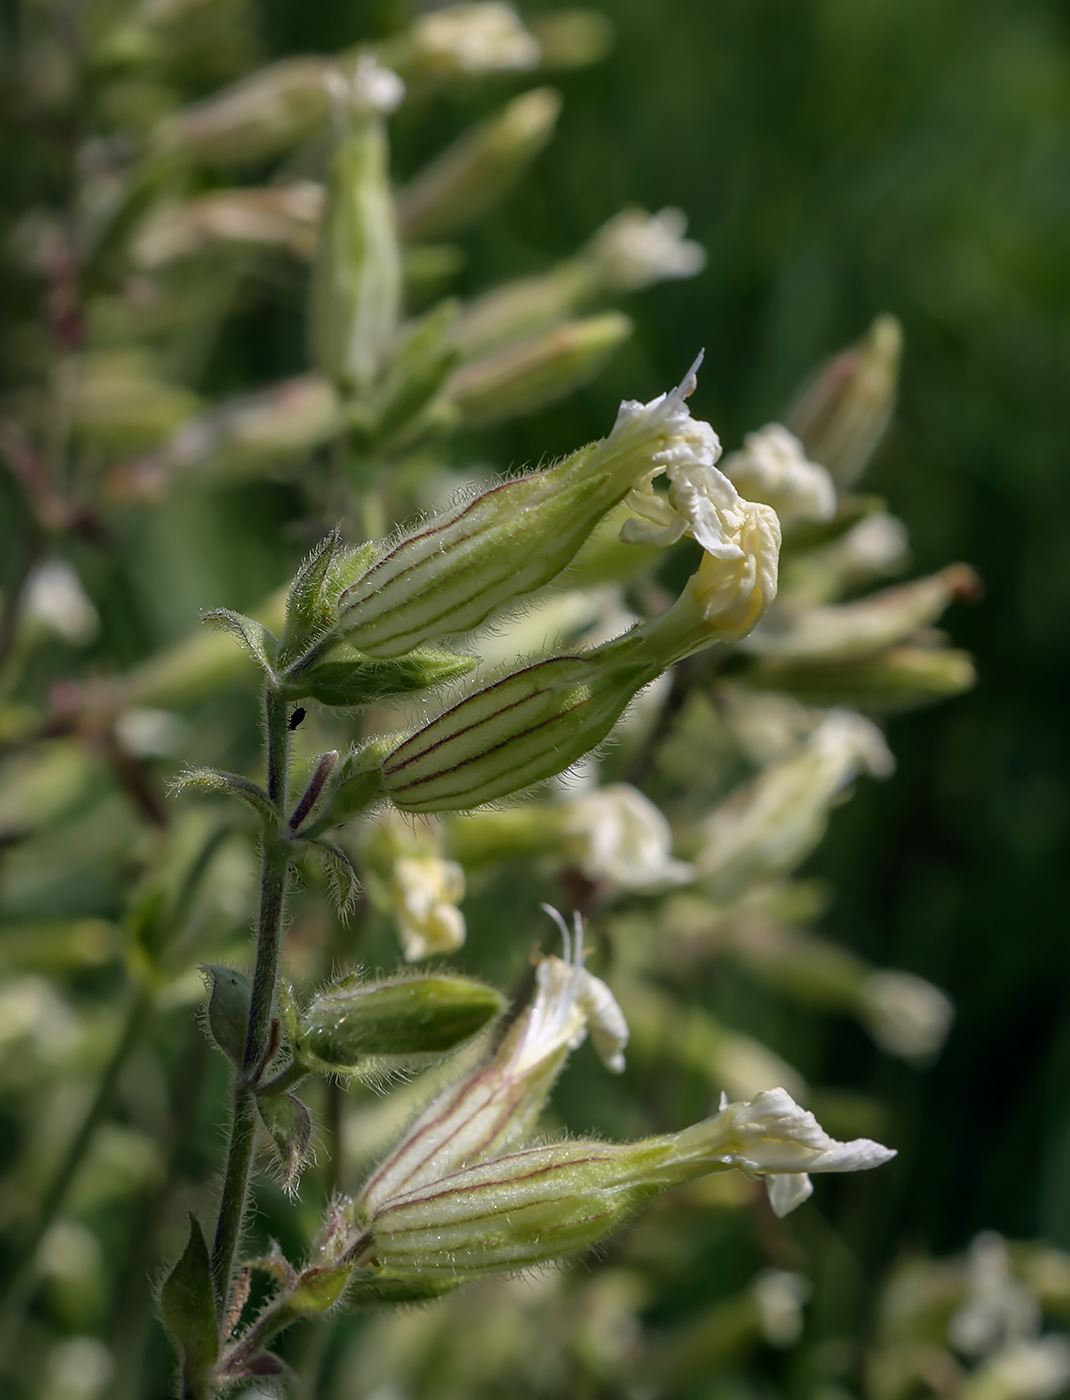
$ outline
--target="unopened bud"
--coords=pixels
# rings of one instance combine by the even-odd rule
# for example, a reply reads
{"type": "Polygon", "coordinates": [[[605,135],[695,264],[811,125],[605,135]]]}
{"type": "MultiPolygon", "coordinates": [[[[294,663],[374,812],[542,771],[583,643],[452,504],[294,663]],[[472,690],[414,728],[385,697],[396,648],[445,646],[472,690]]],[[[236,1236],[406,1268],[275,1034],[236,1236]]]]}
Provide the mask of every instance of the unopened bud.
{"type": "Polygon", "coordinates": [[[443,80],[478,77],[489,73],[524,71],[537,66],[541,57],[540,46],[512,6],[491,0],[480,3],[462,3],[418,15],[405,33],[381,47],[379,57],[402,70],[407,78],[443,80]]]}
{"type": "Polygon", "coordinates": [[[317,229],[324,205],[324,187],[310,181],[297,181],[266,188],[219,190],[156,212],[139,228],[131,246],[131,257],[138,267],[151,270],[180,258],[197,255],[220,245],[246,244],[284,247],[300,258],[310,258],[315,249],[317,229]]]}
{"type": "Polygon", "coordinates": [[[745,649],[764,658],[779,661],[830,661],[865,656],[907,640],[913,633],[930,625],[953,600],[970,601],[977,597],[981,588],[976,575],[967,565],[955,563],[928,577],[875,593],[850,603],[795,612],[787,607],[767,619],[763,626],[748,638],[745,649]]]}
{"type": "MultiPolygon", "coordinates": [[[[374,112],[342,117],[352,125],[340,139],[331,164],[321,240],[313,275],[312,302],[312,336],[320,369],[351,391],[367,392],[380,375],[397,330],[400,310],[401,268],[389,176],[386,132],[374,112]]],[[[355,81],[360,83],[364,70],[359,64],[355,81]]]]}
{"type": "MultiPolygon", "coordinates": [[[[507,481],[433,519],[394,546],[341,596],[336,631],[368,655],[395,656],[434,638],[470,630],[515,599],[549,582],[570,563],[597,524],[636,484],[672,463],[691,461],[713,434],[709,426],[692,420],[684,401],[695,385],[694,367],[679,387],[645,404],[625,401],[610,435],[544,471],[507,481]]],[[[743,529],[744,520],[733,515],[717,536],[731,560],[744,560],[747,552],[724,537],[724,530],[743,529]]],[[[739,496],[724,478],[735,501],[739,496]]]]}
{"type": "Polygon", "coordinates": [[[504,1000],[496,990],[469,978],[453,974],[393,978],[366,984],[353,975],[317,996],[301,1018],[295,1057],[313,1068],[331,1072],[361,1068],[365,1062],[395,1061],[446,1053],[478,1033],[504,1009],[504,1000]]]}
{"type": "Polygon", "coordinates": [[[808,458],[825,466],[840,487],[851,484],[864,469],[888,425],[894,406],[903,335],[899,322],[888,314],[877,318],[861,342],[831,359],[801,393],[786,418],[787,427],[803,442],[808,458]]]}
{"type": "Polygon", "coordinates": [[[846,705],[873,714],[886,714],[919,707],[963,693],[974,685],[977,676],[971,657],[964,652],[943,647],[899,646],[862,657],[823,661],[760,661],[739,677],[747,687],[785,692],[808,704],[820,706],[846,705]]]}
{"type": "Polygon", "coordinates": [[[154,498],[166,490],[172,475],[200,468],[237,474],[256,471],[281,460],[298,457],[331,438],[341,428],[342,418],[337,393],[329,381],[317,375],[305,375],[224,403],[203,416],[190,421],[156,451],[113,471],[108,481],[109,492],[117,498],[154,498]]]}
{"type": "Polygon", "coordinates": [[[145,356],[138,351],[102,351],[89,352],[80,357],[74,369],[71,409],[73,422],[81,438],[90,443],[113,450],[143,449],[164,439],[198,410],[200,401],[191,391],[165,382],[155,375],[145,356]]]}
{"type": "Polygon", "coordinates": [[[331,106],[328,89],[329,76],[338,72],[338,64],[326,58],[302,57],[287,59],[260,70],[216,94],[165,119],[155,133],[154,144],[159,151],[181,150],[205,162],[225,164],[259,160],[290,148],[327,126],[331,106]]]}
{"type": "Polygon", "coordinates": [[[473,361],[490,351],[520,340],[565,320],[597,293],[597,280],[585,262],[575,259],[561,263],[546,274],[510,281],[485,293],[466,306],[456,327],[454,338],[466,361],[473,361]]]}
{"type": "Polygon", "coordinates": [[[548,141],[561,107],[561,96],[551,88],[538,88],[515,99],[498,114],[464,135],[419,175],[399,196],[398,219],[402,234],[411,241],[433,239],[472,223],[510,187],[548,141]]]}
{"type": "Polygon", "coordinates": [[[568,394],[594,377],[617,349],[632,334],[633,322],[620,312],[609,312],[550,328],[459,368],[447,387],[446,394],[467,422],[486,423],[522,415],[568,394]]]}
{"type": "Polygon", "coordinates": [[[912,1062],[924,1064],[932,1060],[944,1044],[954,1016],[953,1004],[941,990],[926,980],[908,973],[882,970],[869,974],[861,987],[861,1006],[862,1014],[876,1042],[888,1052],[912,1062]]]}
{"type": "Polygon", "coordinates": [[[210,981],[207,1022],[213,1041],[235,1065],[240,1065],[243,1059],[248,1028],[252,981],[244,974],[232,968],[207,964],[203,970],[210,981]]]}

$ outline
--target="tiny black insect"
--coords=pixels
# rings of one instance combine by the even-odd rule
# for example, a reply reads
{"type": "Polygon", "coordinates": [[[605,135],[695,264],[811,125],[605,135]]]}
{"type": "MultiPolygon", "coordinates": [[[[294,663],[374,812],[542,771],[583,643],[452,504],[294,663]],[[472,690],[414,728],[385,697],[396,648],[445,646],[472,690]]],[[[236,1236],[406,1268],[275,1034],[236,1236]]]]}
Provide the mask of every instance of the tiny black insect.
{"type": "Polygon", "coordinates": [[[288,727],[290,731],[296,730],[301,724],[306,716],[306,710],[302,707],[297,707],[293,712],[289,720],[288,727]]]}

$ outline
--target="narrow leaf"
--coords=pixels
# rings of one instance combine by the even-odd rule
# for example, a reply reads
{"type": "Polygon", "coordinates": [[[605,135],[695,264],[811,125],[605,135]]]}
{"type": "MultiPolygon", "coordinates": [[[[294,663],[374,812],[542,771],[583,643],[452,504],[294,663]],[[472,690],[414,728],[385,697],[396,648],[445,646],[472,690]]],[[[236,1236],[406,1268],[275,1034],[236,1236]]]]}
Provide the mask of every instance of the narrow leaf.
{"type": "Polygon", "coordinates": [[[207,767],[189,769],[172,783],[170,791],[174,794],[190,789],[205,792],[222,792],[240,800],[257,812],[268,824],[277,825],[281,820],[281,813],[262,788],[244,776],[207,767]]]}
{"type": "Polygon", "coordinates": [[[274,668],[279,646],[278,638],[262,624],[246,616],[228,609],[213,609],[202,614],[202,621],[216,626],[230,633],[251,653],[271,680],[275,679],[274,668]]]}
{"type": "Polygon", "coordinates": [[[219,1356],[219,1334],[209,1254],[199,1222],[191,1211],[189,1238],[184,1251],[165,1281],[160,1292],[159,1309],[162,1322],[172,1337],[181,1355],[184,1378],[189,1386],[196,1387],[213,1368],[219,1356]]]}

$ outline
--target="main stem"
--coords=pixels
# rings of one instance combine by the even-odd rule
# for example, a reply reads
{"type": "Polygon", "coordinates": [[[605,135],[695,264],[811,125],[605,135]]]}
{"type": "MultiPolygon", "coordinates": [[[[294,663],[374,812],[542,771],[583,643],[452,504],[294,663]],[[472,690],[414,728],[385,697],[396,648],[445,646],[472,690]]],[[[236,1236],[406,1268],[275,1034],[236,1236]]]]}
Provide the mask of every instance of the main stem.
{"type": "Polygon", "coordinates": [[[217,1311],[221,1319],[225,1316],[236,1255],[248,1199],[257,1116],[253,1084],[268,1048],[281,939],[282,923],[291,851],[286,829],[289,732],[287,722],[287,704],[269,687],[265,694],[265,731],[268,793],[282,815],[278,829],[263,829],[261,851],[261,891],[255,966],[245,1047],[241,1066],[236,1073],[228,1154],[212,1256],[212,1269],[217,1311]]]}

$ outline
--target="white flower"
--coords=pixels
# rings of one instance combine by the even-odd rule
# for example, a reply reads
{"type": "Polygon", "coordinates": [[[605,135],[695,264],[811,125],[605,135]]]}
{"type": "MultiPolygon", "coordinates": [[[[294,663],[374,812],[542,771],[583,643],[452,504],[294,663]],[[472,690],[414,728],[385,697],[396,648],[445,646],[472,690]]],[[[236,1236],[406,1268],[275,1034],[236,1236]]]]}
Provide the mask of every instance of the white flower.
{"type": "Polygon", "coordinates": [[[779,1217],[787,1214],[812,1195],[811,1173],[842,1172],[868,1169],[886,1163],[897,1153],[867,1138],[841,1142],[830,1137],[811,1113],[801,1108],[783,1088],[763,1092],[750,1102],[729,1103],[723,1096],[719,1115],[678,1135],[681,1146],[692,1149],[696,1157],[765,1177],[770,1204],[779,1217]]]}
{"type": "Polygon", "coordinates": [[[985,1400],[1050,1400],[1064,1391],[1070,1381],[1070,1338],[1062,1334],[1049,1334],[1035,1339],[1013,1341],[988,1359],[987,1363],[975,1373],[962,1388],[965,1395],[985,1400]]]}
{"type": "Polygon", "coordinates": [[[24,615],[27,620],[47,628],[69,643],[77,644],[92,640],[99,628],[99,619],[96,609],[86,594],[75,570],[66,560],[55,559],[38,566],[31,575],[24,594],[24,615]]]}
{"type": "Polygon", "coordinates": [[[863,518],[837,542],[837,564],[854,574],[879,575],[896,573],[905,563],[908,555],[908,540],[906,526],[889,512],[877,512],[863,518]]]}
{"type": "Polygon", "coordinates": [[[508,1151],[529,1134],[570,1051],[581,1045],[589,1030],[597,1051],[611,1072],[622,1072],[629,1028],[608,986],[583,968],[583,924],[577,915],[574,936],[557,911],[543,905],[562,931],[565,958],[543,957],[536,970],[537,993],[528,1010],[517,1020],[490,1061],[445,1088],[412,1124],[402,1139],[365,1186],[360,1199],[361,1208],[371,1213],[386,1200],[508,1151]]]}
{"type": "Polygon", "coordinates": [[[832,710],[805,741],[720,804],[703,825],[703,847],[695,863],[702,878],[714,882],[719,897],[732,898],[753,881],[786,873],[810,851],[823,833],[829,808],[836,795],[861,772],[884,777],[892,771],[894,761],[879,729],[861,716],[848,710],[832,710]]]}
{"type": "Polygon", "coordinates": [[[834,482],[824,467],[808,460],[803,447],[797,438],[781,425],[774,423],[745,436],[743,450],[730,455],[724,462],[724,472],[747,497],[772,506],[784,526],[797,521],[828,521],[835,515],[837,502],[834,482]]]}
{"type": "Polygon", "coordinates": [[[565,833],[574,841],[580,869],[592,881],[607,880],[625,890],[652,890],[689,882],[695,874],[691,865],[672,858],[672,833],[666,818],[651,801],[630,784],[618,783],[581,794],[568,803],[564,821],[565,833]]]}
{"type": "Polygon", "coordinates": [[[1041,1319],[1038,1301],[1031,1289],[1014,1276],[1007,1244],[1003,1237],[994,1231],[984,1231],[972,1241],[967,1258],[967,1295],[951,1317],[948,1326],[948,1341],[963,1356],[974,1358],[985,1356],[1018,1341],[1034,1337],[1039,1330],[1041,1319]]]}
{"type": "Polygon", "coordinates": [[[365,53],[361,55],[347,81],[339,71],[328,71],[324,78],[328,89],[339,108],[367,116],[388,114],[396,109],[404,98],[406,89],[403,81],[394,71],[381,65],[373,55],[365,53]]]}
{"type": "Polygon", "coordinates": [[[798,1340],[802,1330],[802,1307],[809,1298],[811,1289],[808,1279],[803,1274],[777,1269],[769,1269],[762,1272],[753,1284],[753,1294],[758,1307],[762,1332],[766,1342],[779,1348],[788,1348],[798,1340]]]}
{"type": "Polygon", "coordinates": [[[940,1050],[948,1034],[954,1015],[954,1008],[946,995],[930,982],[911,974],[892,971],[879,971],[867,976],[861,988],[862,1012],[877,1043],[888,1052],[910,1061],[927,1062],[940,1050]]]}
{"type": "Polygon", "coordinates": [[[592,238],[589,254],[603,283],[613,291],[637,290],[663,280],[692,277],[702,271],[706,262],[705,250],[696,242],[683,238],[688,223],[685,214],[677,208],[667,208],[652,216],[638,207],[622,211],[607,222],[592,238]]]}
{"type": "Polygon", "coordinates": [[[464,868],[456,862],[429,855],[425,856],[399,856],[393,863],[390,891],[406,960],[413,961],[453,951],[464,943],[466,932],[464,916],[457,906],[465,894],[464,868]]]}
{"type": "Polygon", "coordinates": [[[497,71],[524,70],[537,66],[542,56],[538,41],[525,27],[517,12],[511,6],[501,3],[464,3],[419,16],[412,25],[411,34],[413,45],[425,65],[435,71],[473,76],[497,71]]]}

